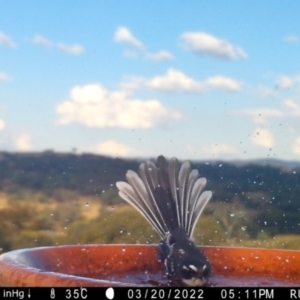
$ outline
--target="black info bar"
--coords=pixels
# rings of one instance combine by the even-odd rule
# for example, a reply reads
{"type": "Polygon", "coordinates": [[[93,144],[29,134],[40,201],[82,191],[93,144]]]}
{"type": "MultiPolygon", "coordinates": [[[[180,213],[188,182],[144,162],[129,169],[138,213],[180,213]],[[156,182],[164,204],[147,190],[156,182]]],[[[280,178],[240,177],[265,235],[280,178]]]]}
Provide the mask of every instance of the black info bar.
{"type": "Polygon", "coordinates": [[[32,300],[39,299],[48,300],[59,299],[77,299],[81,300],[98,299],[115,299],[119,300],[134,299],[150,299],[154,300],[167,299],[250,299],[300,299],[300,288],[286,287],[269,287],[259,288],[247,287],[237,288],[223,287],[185,288],[177,288],[153,287],[145,288],[115,287],[105,287],[91,288],[83,287],[71,288],[67,287],[51,288],[40,288],[30,287],[22,288],[2,287],[0,290],[0,299],[28,299],[32,300]]]}

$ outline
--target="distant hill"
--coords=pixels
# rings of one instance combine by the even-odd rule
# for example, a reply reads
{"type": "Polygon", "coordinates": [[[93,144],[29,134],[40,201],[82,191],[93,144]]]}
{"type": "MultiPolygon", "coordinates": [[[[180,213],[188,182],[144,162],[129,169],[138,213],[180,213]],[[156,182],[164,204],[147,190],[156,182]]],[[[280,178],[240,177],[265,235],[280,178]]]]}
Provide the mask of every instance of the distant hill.
{"type": "Polygon", "coordinates": [[[12,192],[24,188],[44,192],[50,194],[57,189],[68,189],[76,191],[81,194],[99,194],[103,189],[107,189],[114,185],[116,181],[124,179],[124,171],[128,169],[137,169],[139,162],[132,160],[124,160],[88,154],[79,155],[66,153],[58,153],[51,151],[47,151],[39,153],[16,153],[0,152],[0,190],[8,192],[12,192]]]}
{"type": "MultiPolygon", "coordinates": [[[[84,154],[58,153],[50,151],[35,153],[20,153],[0,152],[0,190],[8,192],[12,192],[24,188],[34,190],[43,191],[50,194],[57,189],[68,189],[76,191],[81,194],[93,195],[114,187],[116,181],[125,180],[125,174],[129,169],[138,171],[138,167],[141,161],[132,159],[122,159],[90,154],[84,154]]],[[[251,161],[234,161],[230,162],[218,161],[191,161],[193,167],[198,169],[201,175],[207,177],[209,187],[213,189],[217,192],[225,188],[233,191],[253,189],[253,182],[258,181],[264,178],[264,185],[254,187],[259,190],[268,190],[281,180],[287,180],[291,183],[298,179],[296,169],[300,167],[300,162],[293,162],[271,159],[260,159],[251,161]]]]}
{"type": "MultiPolygon", "coordinates": [[[[205,162],[193,162],[193,168],[198,168],[200,175],[208,178],[207,189],[213,190],[213,197],[212,202],[219,203],[226,203],[233,206],[240,205],[255,212],[256,223],[265,222],[267,230],[271,230],[276,227],[276,232],[290,232],[300,233],[300,178],[300,174],[297,170],[300,166],[299,162],[289,162],[271,159],[263,160],[226,162],[215,161],[205,162]],[[277,220],[274,224],[274,218],[277,220]]],[[[114,198],[114,201],[122,201],[117,195],[115,181],[124,180],[126,171],[131,169],[137,171],[140,161],[132,159],[119,159],[96,155],[86,154],[79,155],[67,153],[58,153],[51,151],[46,151],[39,153],[16,153],[0,152],[0,192],[21,194],[25,190],[44,193],[46,195],[52,195],[58,190],[67,190],[75,192],[81,195],[101,195],[101,199],[110,203],[114,198]]]]}
{"type": "Polygon", "coordinates": [[[232,161],[230,162],[238,166],[243,166],[248,164],[252,164],[262,166],[269,166],[278,168],[289,171],[295,170],[300,168],[300,161],[287,161],[278,159],[266,158],[261,158],[263,159],[247,160],[242,160],[232,161]]]}

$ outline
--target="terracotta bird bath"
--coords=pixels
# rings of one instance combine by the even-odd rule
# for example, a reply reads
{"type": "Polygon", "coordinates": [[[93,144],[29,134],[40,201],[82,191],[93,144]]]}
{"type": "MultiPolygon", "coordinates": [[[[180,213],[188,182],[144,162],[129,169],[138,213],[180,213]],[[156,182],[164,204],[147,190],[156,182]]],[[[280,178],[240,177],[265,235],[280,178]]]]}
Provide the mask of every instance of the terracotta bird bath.
{"type": "MultiPolygon", "coordinates": [[[[73,246],[47,247],[18,250],[2,254],[0,258],[0,286],[12,286],[16,287],[37,286],[43,287],[100,286],[169,286],[170,283],[164,274],[164,265],[160,262],[155,245],[77,245],[73,246]]],[[[300,251],[282,250],[274,250],[249,248],[211,247],[200,247],[212,263],[213,273],[209,280],[207,286],[300,286],[300,251]]]]}

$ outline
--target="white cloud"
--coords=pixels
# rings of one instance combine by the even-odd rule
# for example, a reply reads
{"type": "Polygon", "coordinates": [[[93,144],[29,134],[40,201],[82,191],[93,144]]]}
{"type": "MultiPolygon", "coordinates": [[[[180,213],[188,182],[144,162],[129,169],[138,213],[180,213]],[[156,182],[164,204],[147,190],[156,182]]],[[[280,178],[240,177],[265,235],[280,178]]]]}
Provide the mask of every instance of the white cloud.
{"type": "Polygon", "coordinates": [[[58,48],[62,51],[67,54],[76,55],[80,55],[84,53],[84,47],[83,47],[80,45],[68,45],[61,43],[59,43],[58,46],[58,48]]]}
{"type": "Polygon", "coordinates": [[[166,75],[154,77],[154,78],[147,81],[147,87],[151,89],[169,92],[177,92],[179,91],[193,93],[199,93],[203,92],[204,87],[203,83],[195,80],[187,76],[183,73],[179,71],[173,69],[169,69],[166,75]]]}
{"type": "Polygon", "coordinates": [[[288,116],[299,117],[300,115],[300,108],[298,104],[292,99],[286,99],[286,100],[282,102],[282,105],[289,110],[288,111],[286,114],[288,116]]]}
{"type": "Polygon", "coordinates": [[[136,38],[133,35],[126,27],[119,27],[116,31],[114,35],[114,38],[115,42],[124,43],[128,44],[134,47],[139,49],[143,49],[144,47],[142,43],[136,38]]]}
{"type": "Polygon", "coordinates": [[[172,54],[166,51],[162,51],[164,50],[154,53],[146,53],[146,59],[154,61],[164,61],[173,60],[174,58],[172,54]]]}
{"type": "Polygon", "coordinates": [[[263,108],[261,109],[248,109],[237,112],[235,113],[237,114],[250,116],[252,120],[255,124],[266,124],[268,120],[268,118],[272,117],[273,118],[283,117],[284,115],[284,113],[275,109],[263,108]]]}
{"type": "Polygon", "coordinates": [[[274,98],[279,96],[278,92],[275,91],[275,90],[268,87],[262,86],[258,86],[258,87],[255,92],[256,95],[260,98],[274,98]]]}
{"type": "Polygon", "coordinates": [[[221,76],[215,76],[207,79],[205,82],[206,85],[213,88],[223,90],[235,92],[240,90],[241,88],[241,84],[235,80],[232,79],[227,77],[221,76]]]}
{"type": "Polygon", "coordinates": [[[74,87],[71,91],[71,99],[56,106],[56,111],[60,117],[58,123],[64,125],[76,122],[84,125],[90,127],[106,128],[110,127],[121,128],[151,128],[167,124],[173,120],[180,120],[182,117],[181,113],[165,108],[157,99],[144,101],[137,99],[130,99],[129,95],[127,91],[120,91],[112,92],[108,91],[99,84],[92,84],[88,85],[74,87]]]}
{"type": "Polygon", "coordinates": [[[292,147],[293,154],[294,153],[298,155],[300,155],[300,137],[296,139],[292,147]]]}
{"type": "Polygon", "coordinates": [[[132,76],[133,77],[129,77],[125,79],[128,81],[122,82],[120,84],[120,89],[125,92],[130,94],[136,90],[137,90],[141,88],[146,84],[146,80],[144,78],[132,76]]]}
{"type": "Polygon", "coordinates": [[[290,36],[286,36],[284,39],[286,42],[291,43],[297,43],[298,41],[298,37],[295,35],[288,35],[290,36]]]}
{"type": "Polygon", "coordinates": [[[133,77],[128,79],[127,82],[123,82],[121,85],[122,89],[127,90],[136,90],[143,87],[153,90],[168,92],[181,92],[194,93],[196,94],[204,92],[209,89],[215,89],[228,91],[233,92],[238,92],[241,88],[241,83],[235,80],[228,77],[218,75],[218,76],[211,77],[206,80],[202,81],[196,80],[188,76],[182,72],[171,68],[167,70],[166,74],[158,76],[148,79],[140,77],[133,77]]]}
{"type": "Polygon", "coordinates": [[[27,151],[32,149],[32,145],[31,138],[28,134],[24,133],[25,134],[21,134],[15,141],[15,144],[18,150],[25,151],[27,151]]]}
{"type": "Polygon", "coordinates": [[[281,89],[290,89],[294,84],[294,79],[292,77],[284,76],[280,76],[277,81],[277,82],[276,86],[281,89]]]}
{"type": "Polygon", "coordinates": [[[40,35],[36,35],[33,39],[34,40],[32,40],[35,45],[38,45],[47,47],[51,47],[55,44],[52,41],[40,35]]]}
{"type": "Polygon", "coordinates": [[[257,144],[266,145],[265,147],[268,147],[274,143],[274,140],[270,134],[268,137],[268,132],[265,128],[267,127],[276,129],[278,125],[280,126],[284,124],[287,132],[293,133],[297,131],[299,127],[300,107],[300,102],[296,99],[291,98],[283,100],[279,109],[267,108],[246,109],[244,110],[231,112],[231,115],[235,115],[246,116],[250,117],[251,121],[259,128],[256,132],[260,132],[260,134],[255,134],[252,138],[252,142],[257,141],[257,144]],[[263,142],[264,139],[267,141],[263,142]],[[266,136],[267,138],[263,138],[266,136]]]}
{"type": "Polygon", "coordinates": [[[16,47],[16,45],[10,37],[2,32],[0,32],[0,46],[6,47],[8,48],[12,48],[16,47]]]}
{"type": "Polygon", "coordinates": [[[299,106],[294,100],[290,99],[286,99],[282,104],[287,108],[292,110],[293,111],[299,111],[299,106]]]}
{"type": "Polygon", "coordinates": [[[4,130],[6,126],[5,125],[4,121],[1,119],[0,120],[0,131],[4,130]]]}
{"type": "Polygon", "coordinates": [[[2,72],[0,72],[0,81],[5,82],[11,81],[11,79],[6,73],[2,72]]]}
{"type": "Polygon", "coordinates": [[[210,156],[218,157],[224,155],[234,155],[238,154],[238,150],[226,144],[217,144],[210,147],[203,147],[202,150],[204,153],[209,155],[210,156]]]}
{"type": "Polygon", "coordinates": [[[123,51],[123,56],[127,58],[134,59],[138,57],[138,53],[137,52],[126,49],[123,51]]]}
{"type": "Polygon", "coordinates": [[[274,139],[271,133],[268,129],[264,128],[257,128],[251,138],[252,143],[254,143],[254,144],[264,148],[269,148],[273,147],[275,143],[274,140],[274,139]]]}
{"type": "Polygon", "coordinates": [[[109,140],[104,142],[98,144],[98,145],[91,147],[91,151],[98,154],[107,156],[118,157],[133,157],[140,156],[142,152],[126,145],[117,142],[113,140],[109,140]]]}
{"type": "Polygon", "coordinates": [[[181,35],[181,40],[184,47],[198,55],[208,55],[216,57],[220,59],[231,60],[239,59],[243,59],[247,58],[247,54],[239,47],[232,45],[228,41],[220,39],[206,33],[202,32],[186,32],[181,35]]]}
{"type": "Polygon", "coordinates": [[[50,40],[40,35],[36,35],[32,40],[33,44],[40,46],[49,47],[47,48],[52,47],[54,46],[61,51],[67,54],[74,55],[80,55],[84,53],[85,51],[84,47],[78,44],[72,45],[67,45],[63,43],[57,43],[50,40]]]}

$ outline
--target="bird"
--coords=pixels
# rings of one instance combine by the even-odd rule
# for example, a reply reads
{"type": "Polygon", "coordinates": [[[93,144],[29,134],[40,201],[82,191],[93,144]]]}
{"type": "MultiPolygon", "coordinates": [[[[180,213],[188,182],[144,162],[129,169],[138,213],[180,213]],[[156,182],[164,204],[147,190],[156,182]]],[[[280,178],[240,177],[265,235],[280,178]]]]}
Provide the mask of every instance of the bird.
{"type": "Polygon", "coordinates": [[[119,196],[135,208],[151,225],[161,238],[158,249],[161,260],[165,266],[167,276],[171,279],[183,286],[194,287],[205,285],[212,271],[211,263],[201,250],[195,244],[193,238],[193,234],[195,227],[202,212],[212,195],[212,191],[204,191],[207,180],[203,177],[199,177],[199,172],[195,169],[191,170],[191,165],[189,161],[183,162],[179,169],[179,163],[176,157],[171,158],[168,163],[165,157],[161,155],[157,157],[156,164],[151,161],[147,161],[140,164],[139,169],[139,174],[131,170],[127,171],[126,176],[127,182],[122,181],[118,181],[116,185],[119,191],[119,196]]]}

